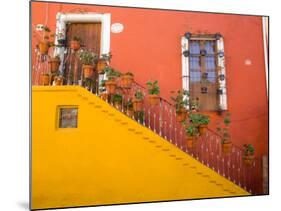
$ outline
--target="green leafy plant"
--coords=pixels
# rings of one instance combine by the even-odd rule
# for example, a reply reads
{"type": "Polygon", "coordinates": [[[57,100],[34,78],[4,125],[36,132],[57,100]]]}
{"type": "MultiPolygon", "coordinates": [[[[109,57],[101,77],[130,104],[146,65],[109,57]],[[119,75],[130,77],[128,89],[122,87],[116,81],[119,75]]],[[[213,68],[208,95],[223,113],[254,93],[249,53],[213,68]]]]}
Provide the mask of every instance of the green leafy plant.
{"type": "Polygon", "coordinates": [[[85,50],[81,52],[79,56],[80,56],[80,61],[81,59],[82,64],[87,65],[94,65],[97,60],[98,57],[97,54],[94,53],[90,51],[86,50],[85,50]]]}
{"type": "Polygon", "coordinates": [[[112,55],[110,51],[108,54],[102,54],[100,59],[106,61],[110,62],[112,57],[112,55]]]}
{"type": "Polygon", "coordinates": [[[121,103],[123,99],[122,95],[120,94],[114,94],[112,97],[112,102],[117,103],[121,103]]]}
{"type": "MultiPolygon", "coordinates": [[[[176,112],[178,113],[182,111],[185,107],[189,105],[188,96],[189,98],[189,92],[186,90],[179,90],[178,89],[177,94],[174,98],[172,95],[171,99],[174,103],[175,109],[176,107],[176,112]]],[[[174,93],[173,91],[172,93],[174,93]]]]}
{"type": "Polygon", "coordinates": [[[133,103],[131,99],[130,99],[125,102],[124,103],[124,107],[129,110],[132,110],[133,108],[133,103]]]}
{"type": "Polygon", "coordinates": [[[245,156],[254,155],[255,151],[255,150],[252,144],[244,144],[243,146],[244,150],[244,154],[245,156]]]}
{"type": "Polygon", "coordinates": [[[185,131],[186,135],[193,137],[197,135],[198,133],[198,128],[193,124],[191,124],[187,127],[185,127],[185,131]]]}
{"type": "Polygon", "coordinates": [[[221,126],[217,127],[217,132],[220,134],[221,138],[221,142],[222,144],[226,142],[230,139],[229,126],[231,122],[230,117],[230,113],[227,113],[223,120],[223,126],[221,126]]]}
{"type": "Polygon", "coordinates": [[[139,90],[135,92],[135,98],[139,100],[143,100],[144,96],[143,93],[139,90]]]}
{"type": "Polygon", "coordinates": [[[153,82],[151,81],[149,81],[145,84],[148,86],[148,90],[149,94],[154,95],[158,95],[160,92],[160,88],[158,84],[158,81],[157,80],[153,82]]]}
{"type": "Polygon", "coordinates": [[[115,80],[113,79],[117,78],[121,76],[121,73],[118,71],[109,66],[106,66],[104,70],[105,73],[107,78],[109,79],[107,80],[115,80]]]}
{"type": "Polygon", "coordinates": [[[205,125],[209,124],[210,120],[209,116],[201,114],[193,113],[192,112],[189,116],[191,122],[196,125],[198,126],[201,125],[205,125]]]}

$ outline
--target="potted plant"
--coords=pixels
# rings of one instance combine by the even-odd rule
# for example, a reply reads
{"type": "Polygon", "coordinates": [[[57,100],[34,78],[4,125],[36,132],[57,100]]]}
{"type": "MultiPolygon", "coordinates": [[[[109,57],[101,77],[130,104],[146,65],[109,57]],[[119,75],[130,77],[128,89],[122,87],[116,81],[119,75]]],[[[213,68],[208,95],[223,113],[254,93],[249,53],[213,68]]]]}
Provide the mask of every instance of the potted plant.
{"type": "Polygon", "coordinates": [[[186,144],[188,149],[192,149],[194,146],[195,142],[197,138],[198,132],[198,128],[193,124],[191,124],[187,127],[185,127],[186,139],[186,144]]]}
{"type": "Polygon", "coordinates": [[[97,55],[91,51],[85,50],[80,53],[80,58],[82,65],[82,69],[84,77],[85,78],[92,78],[94,70],[94,65],[97,59],[97,55]]]}
{"type": "Polygon", "coordinates": [[[243,145],[244,151],[243,160],[246,165],[251,165],[253,161],[254,157],[254,154],[255,150],[252,144],[245,144],[243,145]]]}
{"type": "Polygon", "coordinates": [[[153,82],[149,81],[145,84],[148,86],[148,91],[149,95],[148,96],[149,100],[149,104],[152,106],[158,105],[160,102],[160,98],[159,96],[160,90],[157,79],[156,81],[153,82]]]}
{"type": "Polygon", "coordinates": [[[133,73],[129,72],[125,72],[127,73],[121,75],[121,87],[124,88],[130,88],[133,82],[134,82],[134,78],[132,77],[134,77],[133,73]]]}
{"type": "Polygon", "coordinates": [[[100,92],[99,96],[100,96],[102,100],[107,101],[108,101],[108,94],[106,93],[105,84],[106,81],[105,80],[101,80],[100,84],[99,85],[99,94],[100,92]]]}
{"type": "Polygon", "coordinates": [[[105,86],[108,94],[114,94],[117,87],[116,77],[117,79],[120,75],[120,72],[115,70],[112,68],[108,66],[105,68],[105,72],[106,76],[108,79],[105,83],[105,86]]]}
{"type": "Polygon", "coordinates": [[[217,128],[217,131],[221,137],[222,151],[225,153],[229,153],[231,151],[232,145],[231,139],[229,131],[229,126],[231,122],[230,119],[230,115],[231,114],[227,113],[223,121],[224,126],[220,127],[217,128]]]}
{"type": "Polygon", "coordinates": [[[50,74],[48,73],[44,73],[42,76],[43,85],[46,86],[46,85],[50,85],[50,74]]]}
{"type": "MultiPolygon", "coordinates": [[[[185,90],[179,90],[177,91],[177,95],[178,96],[174,97],[172,95],[171,100],[174,101],[174,105],[176,110],[176,118],[177,122],[181,122],[185,120],[187,116],[187,112],[186,108],[189,104],[188,100],[189,94],[189,92],[185,90]]],[[[172,93],[174,93],[173,91],[172,93]]]]}
{"type": "Polygon", "coordinates": [[[135,112],[139,112],[143,110],[143,100],[144,96],[142,92],[139,90],[135,92],[135,98],[133,100],[133,109],[135,112]]]}
{"type": "Polygon", "coordinates": [[[75,50],[75,51],[80,49],[81,44],[79,43],[81,43],[81,39],[77,36],[75,36],[71,39],[70,44],[71,49],[75,50]]]}
{"type": "Polygon", "coordinates": [[[197,113],[192,113],[190,114],[189,115],[190,121],[198,127],[198,129],[199,135],[203,135],[205,133],[207,126],[208,125],[210,121],[209,116],[197,113]]]}
{"type": "Polygon", "coordinates": [[[114,105],[117,109],[121,109],[122,105],[122,102],[123,98],[121,94],[115,94],[111,97],[113,98],[111,99],[114,105]]]}
{"type": "Polygon", "coordinates": [[[60,31],[62,32],[57,32],[59,33],[55,36],[57,36],[57,41],[60,46],[65,46],[66,45],[66,41],[64,37],[64,33],[63,32],[65,30],[60,31]]]}
{"type": "Polygon", "coordinates": [[[126,111],[126,113],[129,117],[133,117],[134,113],[133,107],[133,103],[131,99],[129,99],[124,103],[124,107],[126,111]]]}
{"type": "Polygon", "coordinates": [[[57,73],[59,69],[60,63],[60,58],[58,55],[54,57],[50,57],[48,61],[48,68],[51,73],[57,73]]]}
{"type": "Polygon", "coordinates": [[[135,120],[136,120],[140,123],[143,124],[144,122],[144,111],[137,111],[139,112],[135,112],[134,116],[135,120]]]}
{"type": "Polygon", "coordinates": [[[54,77],[54,85],[57,86],[63,85],[63,76],[62,75],[58,75],[54,77]]]}
{"type": "Polygon", "coordinates": [[[39,43],[39,46],[38,44],[40,54],[44,55],[48,54],[49,46],[50,48],[49,33],[52,31],[48,28],[50,27],[44,26],[43,29],[42,39],[39,43]]]}
{"type": "Polygon", "coordinates": [[[107,54],[102,54],[100,59],[98,59],[97,66],[97,70],[99,74],[104,73],[104,70],[110,61],[112,57],[112,55],[110,52],[107,54]]]}

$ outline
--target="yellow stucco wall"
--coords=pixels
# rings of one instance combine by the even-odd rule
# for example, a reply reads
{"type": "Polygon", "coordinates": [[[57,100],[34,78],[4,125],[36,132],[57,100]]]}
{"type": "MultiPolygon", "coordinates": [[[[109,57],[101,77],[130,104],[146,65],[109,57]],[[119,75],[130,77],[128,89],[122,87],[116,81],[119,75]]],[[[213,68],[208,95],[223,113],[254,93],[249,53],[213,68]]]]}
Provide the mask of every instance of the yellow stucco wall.
{"type": "Polygon", "coordinates": [[[32,87],[32,209],[59,207],[96,205],[169,200],[202,198],[247,195],[248,193],[234,184],[192,158],[156,134],[129,118],[81,87],[75,86],[62,86],[58,87],[32,87]],[[57,129],[58,120],[58,106],[70,106],[68,105],[78,106],[78,129],[57,129]]]}

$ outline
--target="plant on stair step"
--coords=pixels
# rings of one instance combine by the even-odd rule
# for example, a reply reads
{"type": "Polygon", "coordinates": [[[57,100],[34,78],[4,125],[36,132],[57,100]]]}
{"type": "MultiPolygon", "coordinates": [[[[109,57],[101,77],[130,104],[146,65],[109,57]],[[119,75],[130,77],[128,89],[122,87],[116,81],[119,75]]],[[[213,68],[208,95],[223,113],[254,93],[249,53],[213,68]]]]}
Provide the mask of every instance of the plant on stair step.
{"type": "Polygon", "coordinates": [[[63,85],[63,81],[64,77],[60,74],[59,74],[55,76],[54,79],[53,85],[58,86],[63,85]]]}
{"type": "Polygon", "coordinates": [[[186,128],[185,122],[182,123],[185,125],[186,140],[186,144],[188,149],[192,149],[194,146],[196,142],[198,134],[198,127],[195,125],[191,123],[192,124],[189,124],[186,128]]]}
{"type": "Polygon", "coordinates": [[[117,109],[121,109],[122,105],[123,98],[121,94],[116,94],[112,95],[112,96],[111,100],[114,105],[117,109]]]}
{"type": "Polygon", "coordinates": [[[94,69],[95,62],[97,61],[97,54],[94,53],[88,50],[83,50],[80,54],[79,56],[82,64],[82,69],[84,77],[85,78],[91,78],[93,77],[94,69]]]}
{"type": "Polygon", "coordinates": [[[121,73],[119,71],[115,70],[109,66],[108,66],[104,69],[105,73],[106,77],[107,77],[107,81],[105,82],[105,86],[108,94],[110,95],[115,93],[117,87],[117,83],[116,80],[119,76],[120,78],[121,73]]]}
{"type": "Polygon", "coordinates": [[[146,84],[147,86],[149,95],[148,96],[149,100],[149,104],[152,106],[158,105],[160,103],[160,99],[159,95],[160,91],[160,88],[158,84],[158,81],[157,80],[153,82],[152,81],[148,81],[146,84]]]}
{"type": "Polygon", "coordinates": [[[246,165],[251,165],[254,159],[254,156],[255,150],[252,144],[245,144],[243,145],[244,151],[243,160],[246,165]]]}
{"type": "Polygon", "coordinates": [[[231,151],[232,145],[231,139],[229,131],[229,126],[231,122],[230,117],[230,113],[226,113],[226,117],[225,115],[223,122],[223,126],[221,126],[217,127],[217,131],[219,134],[221,138],[222,150],[225,153],[229,153],[231,151]]]}
{"type": "Polygon", "coordinates": [[[199,134],[202,135],[204,134],[208,125],[210,121],[210,120],[209,116],[197,113],[190,113],[189,116],[190,121],[195,125],[198,127],[199,134]]]}
{"type": "MultiPolygon", "coordinates": [[[[178,89],[176,97],[172,96],[171,99],[174,103],[174,106],[176,110],[176,118],[177,122],[184,122],[182,121],[186,120],[187,114],[187,110],[186,108],[189,104],[188,97],[189,99],[189,92],[186,90],[179,90],[178,89]]],[[[173,91],[170,93],[174,93],[173,91]]]]}
{"type": "Polygon", "coordinates": [[[135,96],[133,100],[133,109],[135,112],[139,112],[143,110],[143,102],[144,96],[142,91],[138,90],[135,92],[135,96]]]}
{"type": "Polygon", "coordinates": [[[123,88],[127,89],[131,88],[132,85],[134,81],[134,74],[130,72],[125,72],[127,73],[122,74],[120,80],[121,78],[120,82],[120,86],[123,88]]]}
{"type": "Polygon", "coordinates": [[[103,54],[102,53],[101,58],[98,59],[97,66],[96,68],[98,73],[101,74],[103,74],[105,71],[104,70],[109,64],[111,60],[112,56],[113,55],[109,52],[108,54],[103,54]]]}
{"type": "Polygon", "coordinates": [[[80,49],[81,43],[81,38],[77,36],[75,36],[71,39],[70,43],[70,47],[71,49],[76,51],[80,49]]]}
{"type": "Polygon", "coordinates": [[[51,73],[57,73],[59,69],[60,63],[60,59],[59,55],[57,55],[53,57],[49,57],[48,62],[48,68],[51,73]]]}
{"type": "Polygon", "coordinates": [[[126,113],[129,117],[133,117],[134,113],[133,107],[133,103],[132,99],[128,99],[128,100],[124,102],[124,108],[126,113]]]}
{"type": "Polygon", "coordinates": [[[48,51],[50,47],[53,44],[50,41],[50,33],[51,31],[49,27],[47,26],[43,26],[42,31],[43,32],[42,35],[42,39],[39,43],[38,45],[40,54],[43,55],[49,54],[48,53],[48,51]]]}

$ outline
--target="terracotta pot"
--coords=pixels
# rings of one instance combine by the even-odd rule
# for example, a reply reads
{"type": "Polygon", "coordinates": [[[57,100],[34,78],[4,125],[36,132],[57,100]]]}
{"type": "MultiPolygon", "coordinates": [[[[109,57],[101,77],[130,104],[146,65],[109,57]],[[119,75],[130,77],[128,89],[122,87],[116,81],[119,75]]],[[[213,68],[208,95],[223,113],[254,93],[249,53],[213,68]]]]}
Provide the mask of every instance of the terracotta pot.
{"type": "Polygon", "coordinates": [[[54,80],[54,84],[57,86],[59,86],[63,84],[63,77],[57,76],[55,76],[54,80]]]}
{"type": "Polygon", "coordinates": [[[60,59],[58,58],[50,58],[48,62],[48,68],[50,72],[54,73],[58,72],[60,64],[60,59]]]}
{"type": "Polygon", "coordinates": [[[71,49],[75,50],[79,50],[80,48],[80,42],[76,40],[71,40],[70,45],[71,49]]]}
{"type": "Polygon", "coordinates": [[[192,136],[187,136],[186,140],[186,144],[188,149],[192,149],[194,146],[196,139],[196,137],[192,136]]]}
{"type": "Polygon", "coordinates": [[[42,78],[43,82],[43,84],[44,86],[49,85],[50,85],[50,76],[48,75],[44,75],[42,76],[43,80],[42,78]]]}
{"type": "Polygon", "coordinates": [[[43,40],[45,41],[40,41],[39,44],[39,48],[40,54],[44,55],[48,54],[48,52],[50,45],[48,40],[43,40]]]}
{"type": "Polygon", "coordinates": [[[107,64],[105,60],[98,60],[97,67],[96,68],[99,74],[104,72],[104,70],[107,64]]]}
{"type": "Polygon", "coordinates": [[[199,125],[198,128],[199,134],[200,136],[205,134],[207,126],[208,125],[203,124],[201,125],[199,125]]]}
{"type": "Polygon", "coordinates": [[[138,99],[134,99],[133,102],[133,109],[135,112],[139,112],[143,110],[143,100],[138,99]]]}
{"type": "Polygon", "coordinates": [[[232,142],[230,141],[224,141],[224,143],[222,143],[222,152],[225,153],[230,153],[232,148],[232,142]]]}
{"type": "Polygon", "coordinates": [[[187,117],[187,113],[186,109],[182,108],[179,112],[176,113],[176,118],[177,122],[181,122],[185,120],[187,117]]]}
{"type": "Polygon", "coordinates": [[[100,96],[102,100],[107,101],[108,101],[108,94],[104,92],[99,94],[101,95],[100,96]]]}
{"type": "Polygon", "coordinates": [[[116,89],[117,85],[116,81],[112,80],[109,80],[105,82],[105,86],[108,94],[114,94],[116,89]]]}
{"type": "Polygon", "coordinates": [[[121,76],[121,87],[124,88],[129,88],[131,87],[133,82],[134,82],[133,76],[131,75],[125,75],[121,76]]]}
{"type": "Polygon", "coordinates": [[[158,95],[155,94],[147,96],[149,97],[149,103],[151,106],[155,106],[159,104],[160,102],[160,97],[158,95]]]}
{"type": "Polygon", "coordinates": [[[251,165],[253,161],[254,157],[254,155],[244,155],[243,158],[244,163],[247,165],[251,165]]]}
{"type": "Polygon", "coordinates": [[[92,78],[94,70],[94,66],[90,65],[84,65],[82,66],[84,77],[85,78],[92,78]]]}

